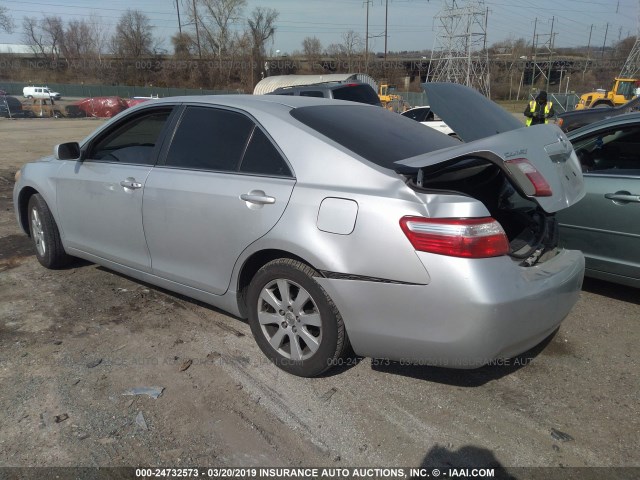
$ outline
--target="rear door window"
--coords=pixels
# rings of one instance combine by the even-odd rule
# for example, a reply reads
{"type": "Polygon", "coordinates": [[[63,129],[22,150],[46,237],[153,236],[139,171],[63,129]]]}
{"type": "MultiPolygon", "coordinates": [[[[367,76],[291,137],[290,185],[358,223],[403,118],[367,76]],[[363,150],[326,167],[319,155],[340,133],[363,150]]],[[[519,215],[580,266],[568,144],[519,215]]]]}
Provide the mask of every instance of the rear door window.
{"type": "Polygon", "coordinates": [[[240,171],[244,173],[257,174],[275,176],[292,176],[291,170],[282,156],[267,136],[260,128],[256,126],[242,161],[240,171]]]}
{"type": "Polygon", "coordinates": [[[186,110],[179,124],[168,152],[165,164],[172,167],[201,170],[222,171],[237,171],[249,139],[254,127],[253,121],[244,115],[239,113],[227,110],[207,107],[197,107],[189,106],[186,110]]]}

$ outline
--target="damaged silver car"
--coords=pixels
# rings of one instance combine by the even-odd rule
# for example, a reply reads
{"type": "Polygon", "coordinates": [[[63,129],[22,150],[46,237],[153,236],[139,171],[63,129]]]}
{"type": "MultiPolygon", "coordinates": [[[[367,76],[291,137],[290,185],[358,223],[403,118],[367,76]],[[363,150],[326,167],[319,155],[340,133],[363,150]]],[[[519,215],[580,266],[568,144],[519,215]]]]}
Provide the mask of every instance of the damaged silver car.
{"type": "Polygon", "coordinates": [[[524,128],[515,118],[472,90],[452,84],[432,84],[428,95],[433,108],[467,144],[422,127],[419,123],[377,107],[324,99],[276,96],[220,96],[159,99],[122,112],[82,142],[57,145],[54,155],[22,167],[14,191],[15,214],[24,232],[32,237],[38,260],[47,268],[57,268],[78,256],[143,281],[207,302],[248,321],[258,346],[279,367],[295,375],[314,376],[324,372],[352,348],[357,355],[457,368],[472,368],[526,351],[555,331],[578,299],[585,264],[581,252],[558,248],[556,213],[584,196],[581,169],[570,143],[554,124],[524,128]]]}

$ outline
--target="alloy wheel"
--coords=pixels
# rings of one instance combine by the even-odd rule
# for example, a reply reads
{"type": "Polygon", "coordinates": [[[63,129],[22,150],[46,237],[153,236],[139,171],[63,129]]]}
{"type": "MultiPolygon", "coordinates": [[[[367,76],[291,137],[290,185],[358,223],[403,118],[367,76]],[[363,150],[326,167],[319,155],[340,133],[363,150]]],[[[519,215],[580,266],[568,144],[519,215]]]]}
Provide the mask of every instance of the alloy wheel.
{"type": "Polygon", "coordinates": [[[263,334],[273,349],[286,358],[296,361],[305,360],[313,356],[320,346],[322,339],[322,323],[320,313],[316,303],[307,290],[291,280],[285,279],[275,279],[267,284],[261,291],[258,301],[258,320],[263,334]]]}

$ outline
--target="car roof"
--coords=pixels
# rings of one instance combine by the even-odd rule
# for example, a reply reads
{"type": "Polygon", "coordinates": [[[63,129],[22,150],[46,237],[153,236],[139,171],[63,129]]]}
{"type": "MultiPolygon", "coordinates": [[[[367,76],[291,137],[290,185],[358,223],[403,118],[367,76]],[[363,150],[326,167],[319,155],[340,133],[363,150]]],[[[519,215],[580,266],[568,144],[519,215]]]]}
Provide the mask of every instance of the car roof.
{"type": "Polygon", "coordinates": [[[154,105],[158,105],[182,103],[196,103],[223,106],[245,108],[254,108],[262,110],[278,110],[283,107],[296,108],[319,105],[353,105],[353,102],[323,98],[319,98],[299,96],[263,95],[254,95],[243,94],[239,95],[214,95],[192,96],[167,97],[159,99],[152,99],[133,108],[144,108],[154,105]]]}
{"type": "Polygon", "coordinates": [[[277,88],[277,89],[292,88],[307,88],[311,87],[316,88],[334,88],[342,86],[356,86],[360,85],[365,86],[372,86],[365,82],[355,79],[351,79],[349,80],[340,81],[334,80],[322,81],[314,83],[306,84],[284,85],[277,88]]]}
{"type": "Polygon", "coordinates": [[[367,85],[360,82],[350,81],[352,82],[338,82],[332,81],[330,82],[326,82],[318,83],[303,85],[299,85],[281,86],[273,91],[279,90],[300,89],[314,88],[315,89],[322,88],[329,89],[341,86],[357,84],[358,85],[367,85]]]}
{"type": "Polygon", "coordinates": [[[634,112],[630,113],[619,115],[604,119],[584,126],[568,133],[567,135],[570,139],[579,136],[584,133],[593,131],[610,126],[621,124],[640,122],[640,112],[634,112]]]}

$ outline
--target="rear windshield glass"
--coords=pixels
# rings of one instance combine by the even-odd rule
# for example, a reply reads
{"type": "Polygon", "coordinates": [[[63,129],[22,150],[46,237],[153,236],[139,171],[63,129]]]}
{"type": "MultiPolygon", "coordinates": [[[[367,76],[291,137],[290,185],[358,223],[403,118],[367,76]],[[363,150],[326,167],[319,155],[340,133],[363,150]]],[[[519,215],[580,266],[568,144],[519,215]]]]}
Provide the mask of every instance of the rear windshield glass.
{"type": "Polygon", "coordinates": [[[337,88],[333,90],[334,99],[351,101],[374,105],[380,105],[380,101],[373,88],[368,85],[346,85],[346,86],[337,88]]]}
{"type": "Polygon", "coordinates": [[[394,162],[459,144],[460,142],[415,121],[384,109],[365,106],[328,105],[326,106],[311,106],[298,108],[291,111],[292,117],[369,161],[386,168],[405,171],[406,167],[400,168],[394,162]]]}

